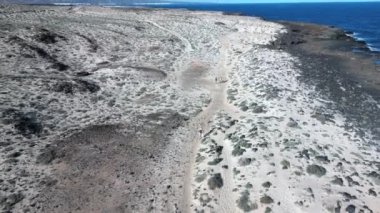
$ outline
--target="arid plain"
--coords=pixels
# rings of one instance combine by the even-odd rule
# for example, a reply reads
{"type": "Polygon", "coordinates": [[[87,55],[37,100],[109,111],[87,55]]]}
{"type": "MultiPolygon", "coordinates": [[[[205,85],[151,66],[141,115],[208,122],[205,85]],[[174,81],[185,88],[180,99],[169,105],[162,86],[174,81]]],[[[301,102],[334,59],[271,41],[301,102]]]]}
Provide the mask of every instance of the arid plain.
{"type": "Polygon", "coordinates": [[[115,8],[2,5],[0,11],[0,208],[5,212],[285,212],[380,212],[379,197],[380,190],[379,119],[380,114],[377,79],[372,76],[379,68],[371,64],[368,56],[358,56],[341,47],[358,44],[338,30],[326,27],[269,22],[258,18],[212,12],[154,9],[119,9],[115,8]],[[350,71],[357,69],[359,61],[364,71],[359,74],[350,71]]]}

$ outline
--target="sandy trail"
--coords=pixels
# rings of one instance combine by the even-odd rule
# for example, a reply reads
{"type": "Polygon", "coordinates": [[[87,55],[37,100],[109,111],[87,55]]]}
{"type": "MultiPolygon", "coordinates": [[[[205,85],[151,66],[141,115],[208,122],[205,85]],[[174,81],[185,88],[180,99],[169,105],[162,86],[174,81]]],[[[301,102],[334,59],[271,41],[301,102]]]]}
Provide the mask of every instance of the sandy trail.
{"type": "Polygon", "coordinates": [[[188,39],[185,38],[178,33],[172,30],[166,28],[153,21],[147,20],[145,22],[149,23],[156,27],[169,33],[173,35],[179,39],[184,43],[186,47],[185,49],[185,53],[190,52],[194,50],[191,44],[188,39]]]}
{"type": "MultiPolygon", "coordinates": [[[[203,135],[211,133],[211,125],[215,116],[219,113],[222,112],[226,113],[234,119],[237,119],[241,114],[237,108],[227,102],[226,94],[228,78],[228,76],[236,62],[236,55],[231,55],[232,50],[231,43],[237,41],[240,35],[239,33],[231,33],[221,37],[220,42],[221,45],[218,60],[218,64],[214,67],[216,75],[209,80],[207,84],[203,83],[202,86],[210,92],[211,101],[207,107],[196,117],[191,125],[198,133],[199,128],[203,130],[203,135]],[[217,81],[213,79],[217,77],[217,81]]],[[[236,211],[235,203],[236,197],[231,193],[234,187],[232,170],[223,170],[224,183],[223,187],[216,192],[216,196],[220,201],[219,206],[216,208],[216,212],[224,212],[228,213],[236,211]]],[[[195,174],[196,168],[195,160],[199,150],[199,146],[203,138],[197,135],[192,142],[192,160],[186,176],[185,191],[185,198],[187,205],[187,212],[193,212],[191,207],[193,202],[192,190],[193,179],[195,174]]],[[[229,151],[226,147],[222,155],[225,160],[227,165],[231,165],[230,149],[229,151]]],[[[224,135],[220,135],[218,139],[222,142],[224,135]]],[[[247,51],[251,48],[246,47],[247,51]]]]}

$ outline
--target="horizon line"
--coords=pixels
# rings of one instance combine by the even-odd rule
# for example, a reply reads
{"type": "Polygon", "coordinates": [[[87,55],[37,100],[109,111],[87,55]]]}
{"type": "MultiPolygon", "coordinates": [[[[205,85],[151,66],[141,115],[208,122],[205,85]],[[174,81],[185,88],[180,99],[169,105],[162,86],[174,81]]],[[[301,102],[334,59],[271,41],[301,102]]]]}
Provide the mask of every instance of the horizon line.
{"type": "Polygon", "coordinates": [[[305,1],[299,0],[301,1],[293,1],[285,2],[281,1],[275,2],[220,2],[212,1],[208,2],[194,1],[165,1],[154,3],[153,2],[151,3],[148,2],[144,3],[137,3],[140,4],[152,4],[169,3],[176,4],[180,3],[182,4],[186,4],[190,3],[191,4],[286,4],[305,3],[327,3],[325,4],[334,3],[380,3],[380,0],[368,0],[362,1],[358,0],[350,1],[330,1],[332,2],[326,1],[317,1],[319,0],[311,1],[305,1]]]}

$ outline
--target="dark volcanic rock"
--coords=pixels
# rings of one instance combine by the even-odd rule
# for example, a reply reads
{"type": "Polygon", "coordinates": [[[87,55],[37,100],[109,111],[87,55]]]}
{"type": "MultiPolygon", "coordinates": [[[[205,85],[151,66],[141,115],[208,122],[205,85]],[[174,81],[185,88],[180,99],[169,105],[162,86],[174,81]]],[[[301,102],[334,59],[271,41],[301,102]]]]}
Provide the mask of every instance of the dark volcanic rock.
{"type": "Polygon", "coordinates": [[[337,185],[343,186],[343,179],[338,177],[334,177],[336,178],[332,181],[330,182],[337,185]]]}
{"type": "Polygon", "coordinates": [[[79,85],[79,87],[80,91],[87,92],[87,91],[89,92],[94,93],[100,90],[100,88],[96,83],[84,80],[81,80],[77,79],[76,81],[79,85]]]}
{"type": "Polygon", "coordinates": [[[344,193],[341,193],[345,198],[346,201],[349,201],[353,199],[357,199],[357,197],[346,192],[342,192],[344,193]]]}
{"type": "Polygon", "coordinates": [[[195,181],[197,182],[201,182],[205,180],[207,176],[207,174],[205,173],[201,174],[200,174],[195,177],[195,181]]]}
{"type": "Polygon", "coordinates": [[[6,157],[11,158],[19,158],[17,157],[21,156],[21,152],[15,152],[10,154],[6,157]]]}
{"type": "Polygon", "coordinates": [[[208,162],[208,165],[216,165],[220,163],[222,160],[223,162],[223,158],[216,158],[212,160],[213,161],[208,162]]]}
{"type": "Polygon", "coordinates": [[[100,90],[100,88],[96,83],[84,80],[79,79],[75,79],[74,82],[67,81],[61,82],[59,82],[53,86],[52,90],[56,92],[61,92],[67,94],[73,94],[76,92],[87,92],[94,93],[100,90]]]}
{"type": "Polygon", "coordinates": [[[28,112],[26,113],[21,115],[15,125],[16,128],[23,134],[38,134],[42,131],[42,127],[41,123],[37,120],[37,113],[35,112],[28,112]]]}
{"type": "Polygon", "coordinates": [[[246,150],[241,148],[237,143],[235,146],[234,144],[234,150],[233,148],[232,155],[235,156],[239,156],[243,154],[246,150]]]}
{"type": "Polygon", "coordinates": [[[69,69],[70,67],[67,65],[57,61],[58,62],[54,62],[52,66],[51,67],[51,68],[56,69],[60,71],[64,71],[69,69]]]}
{"type": "Polygon", "coordinates": [[[283,165],[282,169],[288,169],[290,166],[290,162],[286,160],[282,160],[281,163],[282,167],[283,165]]]}
{"type": "Polygon", "coordinates": [[[40,153],[37,157],[36,162],[39,164],[48,164],[52,162],[57,156],[57,153],[55,149],[51,147],[48,147],[40,153]]]}
{"type": "Polygon", "coordinates": [[[35,38],[38,41],[45,44],[53,44],[57,42],[58,42],[59,39],[66,41],[68,39],[63,36],[59,35],[56,33],[50,31],[46,29],[41,29],[39,34],[36,35],[35,38]]]}
{"type": "Polygon", "coordinates": [[[80,71],[82,72],[78,72],[77,71],[76,76],[84,77],[82,76],[87,76],[91,75],[91,73],[84,71],[80,71]]]}
{"type": "Polygon", "coordinates": [[[74,87],[73,83],[69,82],[60,82],[56,84],[53,88],[54,91],[57,92],[62,92],[68,94],[73,94],[74,92],[74,87]]]}
{"type": "Polygon", "coordinates": [[[225,26],[226,24],[222,22],[216,21],[218,22],[215,22],[216,25],[225,26]]]}
{"type": "Polygon", "coordinates": [[[368,194],[373,196],[377,197],[377,195],[376,191],[373,190],[375,189],[369,189],[368,194]]]}
{"type": "Polygon", "coordinates": [[[294,127],[292,128],[297,127],[298,127],[298,124],[294,119],[290,118],[288,123],[287,124],[288,127],[294,127]]]}
{"type": "Polygon", "coordinates": [[[369,177],[373,179],[373,180],[376,184],[380,184],[380,174],[375,171],[373,171],[369,173],[368,176],[369,177]]]}
{"type": "Polygon", "coordinates": [[[220,145],[216,146],[215,150],[218,156],[220,156],[221,155],[223,150],[223,146],[218,146],[220,145]]]}
{"type": "Polygon", "coordinates": [[[250,201],[249,196],[250,195],[248,191],[247,190],[241,193],[241,197],[236,201],[238,207],[244,211],[245,212],[249,212],[258,208],[257,204],[250,201]]]}
{"type": "Polygon", "coordinates": [[[334,212],[336,213],[340,213],[341,211],[341,206],[342,208],[341,203],[340,201],[337,201],[336,207],[334,208],[334,212]]]}
{"type": "Polygon", "coordinates": [[[324,163],[329,163],[330,161],[327,156],[316,156],[315,158],[319,161],[323,162],[324,163]]]}
{"type": "Polygon", "coordinates": [[[208,184],[209,188],[213,190],[217,188],[219,188],[223,187],[223,180],[220,173],[218,173],[214,174],[210,179],[209,177],[208,184]]]}
{"type": "Polygon", "coordinates": [[[245,157],[241,158],[238,160],[238,164],[241,166],[245,166],[249,165],[252,161],[252,159],[250,158],[243,158],[245,157]]]}
{"type": "Polygon", "coordinates": [[[24,199],[24,195],[22,193],[18,192],[19,193],[14,193],[9,195],[8,197],[4,197],[3,199],[0,199],[0,204],[5,212],[12,212],[13,206],[24,199]]]}
{"type": "Polygon", "coordinates": [[[270,186],[272,185],[271,182],[267,181],[268,182],[265,182],[261,185],[266,188],[272,187],[270,186]]]}
{"type": "Polygon", "coordinates": [[[307,166],[307,173],[314,175],[317,175],[315,176],[320,177],[326,174],[326,169],[324,167],[314,164],[307,166]]]}
{"type": "Polygon", "coordinates": [[[358,186],[360,185],[357,181],[353,180],[350,176],[346,176],[345,178],[347,181],[349,186],[355,185],[358,186]]]}
{"type": "Polygon", "coordinates": [[[266,204],[270,204],[274,202],[274,201],[270,196],[266,195],[264,195],[264,196],[260,198],[260,202],[266,204]]]}
{"type": "Polygon", "coordinates": [[[35,112],[28,112],[24,113],[14,109],[9,109],[4,111],[3,116],[4,118],[5,116],[5,122],[14,123],[14,124],[15,129],[17,129],[19,133],[25,136],[28,136],[33,134],[39,136],[43,129],[43,127],[41,123],[37,118],[37,113],[35,112]]]}
{"type": "Polygon", "coordinates": [[[353,205],[351,204],[346,207],[346,212],[349,213],[355,213],[355,211],[356,207],[353,205]]]}
{"type": "Polygon", "coordinates": [[[13,36],[9,38],[8,42],[17,44],[22,48],[26,48],[34,52],[39,56],[47,61],[52,64],[51,68],[58,69],[56,70],[63,71],[68,70],[70,67],[57,60],[56,58],[51,55],[44,49],[38,46],[30,44],[23,39],[17,36],[13,36]]]}

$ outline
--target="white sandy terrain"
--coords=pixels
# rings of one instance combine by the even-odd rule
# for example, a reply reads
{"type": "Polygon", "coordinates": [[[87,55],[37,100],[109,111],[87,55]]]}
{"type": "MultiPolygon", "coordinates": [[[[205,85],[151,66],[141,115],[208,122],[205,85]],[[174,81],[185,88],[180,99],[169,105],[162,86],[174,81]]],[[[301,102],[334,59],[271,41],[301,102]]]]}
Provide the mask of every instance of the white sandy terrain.
{"type": "Polygon", "coordinates": [[[347,123],[344,115],[331,109],[332,102],[298,79],[300,60],[284,51],[267,47],[287,31],[284,26],[257,18],[228,15],[214,12],[200,12],[180,10],[122,9],[91,7],[57,7],[7,6],[0,7],[0,100],[1,104],[0,141],[0,206],[3,211],[32,212],[290,212],[380,212],[379,198],[380,188],[380,157],[371,133],[358,137],[355,125],[347,123]]]}

